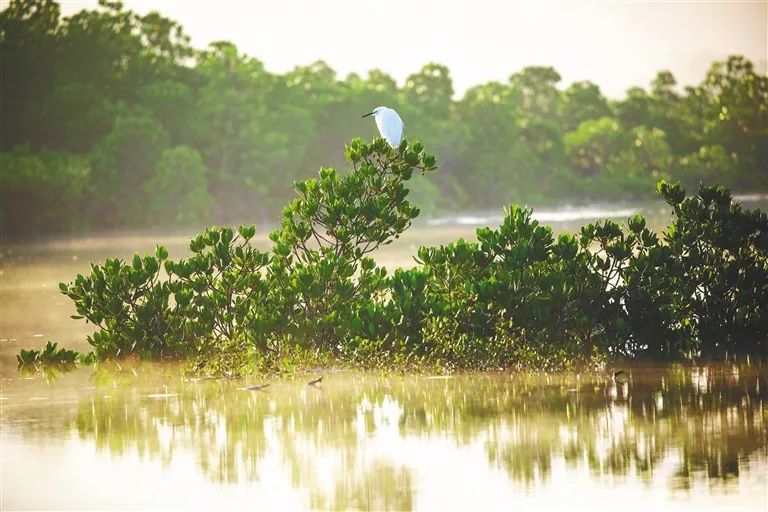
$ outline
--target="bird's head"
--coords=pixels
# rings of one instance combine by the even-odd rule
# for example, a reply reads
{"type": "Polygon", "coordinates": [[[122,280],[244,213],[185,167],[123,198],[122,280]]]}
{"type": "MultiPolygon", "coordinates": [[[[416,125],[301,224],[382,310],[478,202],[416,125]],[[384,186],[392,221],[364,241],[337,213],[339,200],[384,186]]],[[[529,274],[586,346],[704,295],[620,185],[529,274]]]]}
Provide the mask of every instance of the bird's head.
{"type": "Polygon", "coordinates": [[[360,117],[364,118],[373,115],[374,117],[385,110],[386,110],[387,107],[381,106],[374,109],[370,112],[360,117]]]}

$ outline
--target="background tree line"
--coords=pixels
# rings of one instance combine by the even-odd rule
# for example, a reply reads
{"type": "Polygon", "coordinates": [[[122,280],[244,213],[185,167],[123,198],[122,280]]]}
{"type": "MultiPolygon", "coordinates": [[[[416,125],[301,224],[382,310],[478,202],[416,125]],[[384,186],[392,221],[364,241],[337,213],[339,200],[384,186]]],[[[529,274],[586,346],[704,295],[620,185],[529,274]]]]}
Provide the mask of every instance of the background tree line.
{"type": "Polygon", "coordinates": [[[441,173],[409,183],[413,201],[426,211],[471,209],[517,202],[540,203],[564,199],[638,198],[652,195],[657,180],[677,180],[692,188],[700,181],[721,183],[737,191],[768,190],[768,77],[757,73],[751,61],[737,55],[713,64],[701,83],[680,92],[670,71],[660,71],[648,89],[633,87],[622,100],[608,100],[592,82],[577,82],[563,88],[559,74],[552,67],[528,67],[511,75],[506,83],[491,82],[473,87],[456,100],[448,68],[432,62],[408,77],[402,87],[383,71],[371,70],[365,78],[354,73],[342,79],[322,61],[281,74],[269,73],[259,60],[242,54],[231,42],[219,41],[202,50],[193,49],[181,26],[155,12],[142,16],[125,9],[120,2],[102,0],[100,8],[61,18],[58,4],[50,0],[13,0],[0,15],[2,50],[2,182],[0,200],[4,234],[14,236],[126,227],[176,226],[277,220],[281,206],[293,196],[292,183],[313,174],[320,165],[343,166],[342,145],[355,136],[373,137],[375,125],[358,117],[378,105],[394,106],[406,122],[406,138],[419,138],[439,156],[441,173]]]}

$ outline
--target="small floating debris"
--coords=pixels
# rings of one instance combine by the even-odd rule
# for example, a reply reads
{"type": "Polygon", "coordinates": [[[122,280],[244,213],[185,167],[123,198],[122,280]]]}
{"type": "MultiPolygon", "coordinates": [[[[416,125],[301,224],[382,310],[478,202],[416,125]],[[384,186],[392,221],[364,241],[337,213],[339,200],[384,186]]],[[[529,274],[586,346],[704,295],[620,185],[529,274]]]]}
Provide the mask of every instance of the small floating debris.
{"type": "Polygon", "coordinates": [[[45,336],[42,334],[34,334],[33,337],[35,338],[39,338],[45,336]]]}
{"type": "Polygon", "coordinates": [[[253,386],[248,387],[238,388],[239,390],[258,391],[263,391],[271,384],[267,383],[265,384],[253,386]]]}
{"type": "Polygon", "coordinates": [[[622,370],[618,371],[614,373],[614,378],[615,382],[623,384],[623,383],[627,383],[629,380],[627,373],[622,370]]]}
{"type": "Polygon", "coordinates": [[[435,376],[430,376],[426,377],[426,379],[433,380],[441,380],[450,379],[454,377],[450,375],[433,375],[435,376]]]}
{"type": "Polygon", "coordinates": [[[178,396],[178,394],[176,393],[156,393],[154,394],[149,394],[145,396],[148,398],[157,398],[155,399],[164,398],[168,398],[178,396]]]}
{"type": "Polygon", "coordinates": [[[320,376],[320,377],[309,382],[308,383],[307,385],[312,386],[314,386],[321,383],[323,380],[323,376],[320,376]]]}
{"type": "Polygon", "coordinates": [[[48,400],[48,397],[32,397],[28,400],[31,401],[39,401],[48,400]]]}

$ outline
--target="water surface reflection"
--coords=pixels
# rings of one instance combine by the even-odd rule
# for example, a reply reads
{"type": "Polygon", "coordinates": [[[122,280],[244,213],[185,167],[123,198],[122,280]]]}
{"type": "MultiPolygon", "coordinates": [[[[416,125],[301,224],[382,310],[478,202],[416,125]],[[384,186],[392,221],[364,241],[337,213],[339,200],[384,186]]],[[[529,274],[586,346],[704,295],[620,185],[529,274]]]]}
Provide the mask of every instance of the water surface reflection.
{"type": "MultiPolygon", "coordinates": [[[[159,464],[159,475],[194,473],[201,483],[192,490],[173,477],[155,483],[173,494],[205,494],[243,505],[251,499],[269,500],[273,508],[406,510],[420,508],[471,506],[508,508],[509,502],[538,503],[555,499],[579,508],[597,495],[622,492],[699,508],[724,503],[762,510],[766,499],[766,372],[758,367],[715,366],[632,369],[630,382],[621,385],[602,375],[473,374],[444,378],[382,376],[345,373],[327,374],[321,387],[306,386],[305,379],[276,381],[264,392],[245,391],[248,380],[188,380],[177,367],[143,365],[138,367],[79,370],[47,385],[42,379],[5,378],[2,394],[2,441],[5,453],[25,453],[24,461],[3,460],[3,507],[88,507],[111,504],[109,488],[131,484],[106,478],[106,488],[79,497],[56,487],[39,490],[40,480],[21,481],[29,471],[60,475],[49,480],[66,485],[66,475],[87,475],[99,457],[132,462],[125,471],[139,474],[159,464]],[[51,467],[47,454],[51,447],[68,447],[51,467]],[[569,495],[570,491],[592,494],[592,498],[569,495]]],[[[140,507],[127,496],[118,508],[140,507]]],[[[204,507],[205,500],[196,500],[181,507],[204,507]]]]}

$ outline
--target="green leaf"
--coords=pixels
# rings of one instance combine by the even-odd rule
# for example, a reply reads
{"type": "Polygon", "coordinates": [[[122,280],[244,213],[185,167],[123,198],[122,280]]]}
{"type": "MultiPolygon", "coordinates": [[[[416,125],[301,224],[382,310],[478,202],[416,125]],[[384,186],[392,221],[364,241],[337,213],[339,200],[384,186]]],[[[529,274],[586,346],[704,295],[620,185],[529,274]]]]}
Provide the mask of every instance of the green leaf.
{"type": "Polygon", "coordinates": [[[156,248],[156,256],[158,260],[166,260],[168,257],[168,251],[165,247],[161,245],[157,245],[156,248]]]}

